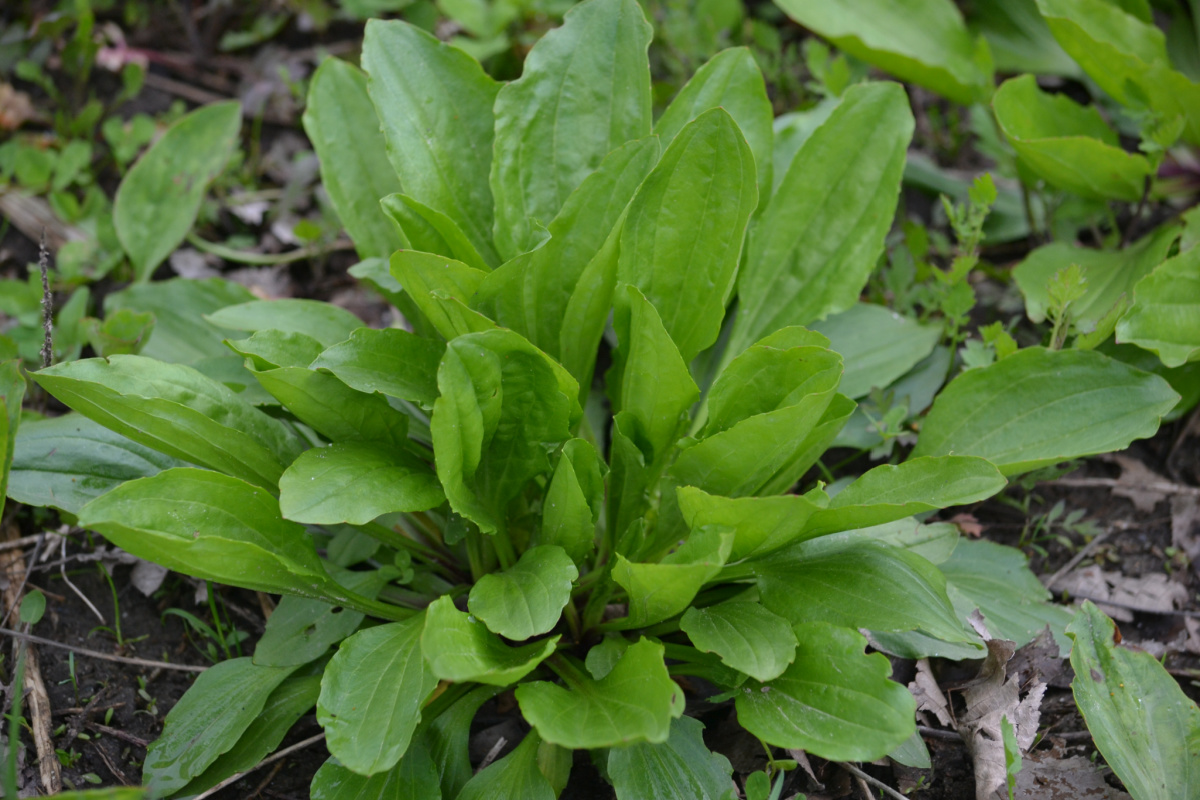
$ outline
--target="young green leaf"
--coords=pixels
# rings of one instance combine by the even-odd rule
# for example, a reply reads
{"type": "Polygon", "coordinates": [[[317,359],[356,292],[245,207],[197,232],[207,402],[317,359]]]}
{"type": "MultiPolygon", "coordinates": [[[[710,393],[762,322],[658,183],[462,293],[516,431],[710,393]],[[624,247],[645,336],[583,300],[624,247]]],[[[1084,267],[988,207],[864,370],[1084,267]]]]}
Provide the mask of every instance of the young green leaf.
{"type": "Polygon", "coordinates": [[[470,591],[468,605],[471,614],[483,621],[488,629],[512,641],[521,641],[551,631],[558,622],[564,606],[569,602],[573,584],[579,573],[573,561],[563,548],[552,546],[537,546],[526,550],[512,567],[502,572],[488,574],[480,578],[470,591]]]}
{"type": "Polygon", "coordinates": [[[320,162],[322,185],[361,258],[385,258],[404,244],[378,206],[379,198],[401,191],[400,181],[388,160],[386,142],[368,92],[366,74],[351,64],[331,56],[320,63],[310,82],[302,123],[320,162]]]}
{"type": "Polygon", "coordinates": [[[720,526],[696,529],[680,547],[657,563],[631,563],[618,552],[612,572],[613,579],[626,590],[628,598],[628,616],[608,624],[615,629],[639,628],[661,621],[685,611],[705,583],[715,577],[727,561],[733,538],[733,532],[720,526]]]}
{"type": "Polygon", "coordinates": [[[804,143],[750,235],[746,261],[738,281],[739,309],[727,353],[730,358],[766,335],[785,326],[803,325],[854,305],[883,248],[884,238],[893,221],[908,144],[915,124],[903,88],[896,84],[875,83],[850,87],[835,111],[804,143]]]}
{"type": "Polygon", "coordinates": [[[308,365],[311,369],[327,371],[352,388],[365,393],[379,393],[430,407],[437,398],[436,376],[438,364],[445,349],[441,342],[416,336],[403,330],[392,328],[380,330],[359,327],[348,339],[325,350],[308,365]]]}
{"type": "Polygon", "coordinates": [[[729,558],[733,561],[759,556],[811,537],[805,534],[808,518],[828,504],[828,497],[822,492],[813,492],[803,495],[788,495],[764,497],[730,498],[709,494],[695,487],[685,485],[677,490],[678,504],[687,525],[692,530],[711,525],[733,528],[734,538],[729,558]]]}
{"type": "Polygon", "coordinates": [[[367,777],[355,773],[345,767],[334,757],[327,759],[314,776],[310,788],[310,800],[400,800],[404,798],[420,798],[424,800],[441,800],[445,795],[440,791],[437,769],[426,747],[419,739],[412,743],[398,763],[392,768],[367,777]]]}
{"type": "Polygon", "coordinates": [[[155,316],[155,327],[149,341],[143,345],[140,355],[171,363],[193,363],[201,358],[223,356],[229,354],[222,341],[229,333],[207,321],[205,316],[223,307],[252,301],[254,297],[247,289],[236,283],[216,278],[197,280],[175,278],[170,280],[134,285],[105,296],[104,305],[106,316],[123,310],[148,311],[155,316]]]}
{"type": "Polygon", "coordinates": [[[449,216],[427,206],[404,194],[398,193],[385,196],[380,200],[380,207],[408,243],[406,248],[424,252],[438,254],[455,259],[484,272],[490,271],[495,265],[484,260],[470,240],[449,216]]]}
{"type": "Polygon", "coordinates": [[[923,324],[878,305],[857,302],[848,309],[813,324],[811,328],[829,338],[828,348],[842,354],[845,370],[838,391],[854,400],[866,396],[873,387],[885,388],[907,373],[931,353],[941,336],[940,326],[923,324]]]}
{"type": "Polygon", "coordinates": [[[560,637],[556,636],[515,648],[506,644],[473,615],[458,611],[449,597],[443,596],[430,605],[426,615],[427,623],[420,643],[429,668],[438,679],[456,682],[470,681],[499,686],[508,686],[522,679],[553,653],[560,637]]]}
{"type": "Polygon", "coordinates": [[[304,334],[315,339],[327,347],[347,339],[353,331],[363,326],[362,321],[351,312],[330,303],[305,299],[288,298],[276,300],[256,300],[236,305],[226,306],[206,315],[207,321],[221,328],[251,332],[270,329],[304,334]]]}
{"type": "Polygon", "coordinates": [[[1094,351],[1053,351],[1029,347],[986,367],[969,370],[951,382],[937,398],[922,427],[920,438],[910,458],[945,454],[974,455],[988,459],[1008,476],[1073,458],[1122,449],[1135,439],[1151,436],[1158,428],[1160,418],[1175,405],[1179,397],[1162,378],[1135,370],[1094,351]]]}
{"type": "Polygon", "coordinates": [[[346,639],[325,669],[317,709],[317,721],[324,727],[328,749],[344,766],[360,775],[369,776],[392,769],[405,753],[421,716],[421,707],[438,682],[422,656],[420,641],[426,615],[421,614],[404,621],[363,630],[346,639]]]}
{"type": "Polygon", "coordinates": [[[401,249],[392,255],[390,262],[391,273],[400,283],[416,305],[442,337],[448,340],[460,335],[492,329],[496,325],[467,306],[487,273],[443,256],[401,249]]]}
{"type": "Polygon", "coordinates": [[[878,653],[863,655],[867,640],[856,631],[819,622],[808,622],[795,626],[798,645],[794,663],[780,677],[763,684],[752,683],[736,695],[737,716],[743,727],[768,743],[782,747],[798,749],[836,761],[869,761],[882,757],[909,738],[914,730],[915,700],[905,687],[887,679],[892,669],[885,655],[878,653]]]}
{"type": "Polygon", "coordinates": [[[301,442],[280,422],[255,409],[223,385],[186,366],[161,363],[142,356],[129,355],[62,363],[31,376],[46,390],[77,411],[140,444],[151,447],[170,456],[225,472],[273,490],[285,466],[301,452],[301,442]]]}
{"type": "Polygon", "coordinates": [[[1053,186],[1088,198],[1138,201],[1154,168],[1144,155],[1127,153],[1120,146],[1118,136],[1104,121],[1097,108],[1080,106],[1064,94],[1050,95],[1040,90],[1034,75],[1025,75],[1005,82],[997,91],[993,99],[993,106],[1000,128],[1017,153],[1021,164],[1053,186]]]}
{"type": "Polygon", "coordinates": [[[727,301],[732,290],[746,226],[758,200],[754,158],[740,130],[727,112],[719,108],[701,114],[678,133],[631,203],[621,235],[618,278],[637,287],[658,310],[664,325],[687,362],[716,341],[727,301]]]}
{"type": "Polygon", "coordinates": [[[235,148],[241,122],[241,107],[237,102],[223,102],[202,107],[181,118],[141,157],[120,183],[113,205],[113,223],[122,245],[129,256],[139,282],[147,281],[155,269],[181,242],[194,223],[208,185],[219,175],[235,148]]]}
{"type": "Polygon", "coordinates": [[[535,729],[529,732],[515,750],[479,772],[465,785],[457,800],[492,800],[496,798],[519,798],[523,800],[555,800],[557,795],[550,783],[539,768],[538,755],[541,740],[535,729]]]}
{"type": "Polygon", "coordinates": [[[1140,800],[1163,800],[1194,795],[1200,786],[1200,709],[1182,691],[1174,678],[1148,653],[1131,651],[1114,644],[1114,625],[1093,603],[1086,601],[1066,631],[1074,641],[1069,660],[1075,673],[1072,692],[1098,750],[1132,795],[1140,800]]]}
{"type": "Polygon", "coordinates": [[[1167,367],[1177,367],[1200,358],[1200,248],[1192,248],[1164,262],[1136,284],[1131,307],[1116,327],[1117,341],[1130,342],[1156,353],[1167,367]]]}
{"type": "Polygon", "coordinates": [[[602,463],[592,444],[580,439],[572,439],[565,444],[544,498],[541,525],[531,536],[530,549],[541,546],[555,546],[563,549],[576,566],[583,566],[595,548],[596,527],[604,500],[604,484],[601,472],[602,463]]]}
{"type": "Polygon", "coordinates": [[[289,676],[271,692],[261,710],[231,748],[222,754],[200,774],[179,791],[180,796],[189,797],[206,791],[232,775],[252,769],[277,748],[293,725],[315,705],[320,689],[320,676],[316,674],[289,676]]]}
{"type": "Polygon", "coordinates": [[[732,767],[724,755],[709,751],[703,740],[703,724],[693,718],[685,716],[671,721],[670,735],[665,742],[657,744],[639,743],[609,750],[606,770],[616,792],[617,800],[671,800],[675,798],[694,800],[723,800],[732,786],[732,767]]]}
{"type": "Polygon", "coordinates": [[[365,442],[336,442],[328,446],[306,451],[284,472],[280,480],[280,509],[285,518],[308,524],[348,523],[362,525],[385,513],[422,511],[442,505],[445,498],[434,472],[427,464],[392,444],[380,444],[365,442]]]}
{"type": "Polygon", "coordinates": [[[663,645],[642,638],[629,647],[609,673],[601,680],[593,680],[563,659],[554,665],[567,682],[566,688],[547,682],[524,683],[516,689],[516,697],[525,718],[538,732],[545,741],[571,748],[589,748],[610,747],[644,741],[660,744],[669,737],[671,719],[681,716],[683,709],[682,691],[669,677],[663,658],[663,645]]]}
{"type": "Polygon", "coordinates": [[[970,18],[971,28],[981,33],[988,41],[997,71],[1012,74],[1028,71],[1041,75],[1056,75],[1078,80],[1084,75],[1079,66],[1059,45],[1039,12],[1035,0],[979,0],[971,5],[970,18]]]}
{"type": "Polygon", "coordinates": [[[489,264],[496,260],[492,243],[492,197],[488,182],[493,146],[493,104],[499,88],[474,59],[453,46],[439,42],[434,36],[406,22],[370,20],[366,27],[361,64],[368,75],[368,90],[386,137],[388,156],[408,196],[451,217],[489,264]]]}
{"type": "Polygon", "coordinates": [[[788,16],[832,42],[841,50],[899,77],[930,89],[958,103],[967,105],[986,100],[992,89],[992,60],[984,38],[972,38],[957,7],[949,0],[906,0],[902,3],[892,3],[885,0],[852,0],[848,2],[826,3],[815,0],[775,0],[788,16]]]}
{"type": "Polygon", "coordinates": [[[542,37],[527,55],[521,78],[503,86],[495,100],[495,154],[491,165],[490,184],[495,200],[495,242],[505,260],[534,247],[532,220],[545,224],[555,217],[569,196],[612,149],[650,134],[651,118],[650,70],[646,52],[653,31],[635,0],[590,0],[567,11],[563,25],[542,37]]]}
{"type": "Polygon", "coordinates": [[[499,687],[480,685],[458,700],[431,722],[411,748],[410,752],[422,745],[426,745],[436,767],[443,798],[456,798],[474,773],[469,755],[469,740],[472,721],[481,706],[501,691],[499,687]]]}
{"type": "Polygon", "coordinates": [[[289,594],[324,600],[385,618],[402,618],[410,612],[371,601],[341,587],[327,575],[309,534],[298,524],[281,519],[277,502],[267,491],[238,479],[207,470],[175,468],[151,477],[128,481],[84,506],[79,515],[80,525],[99,532],[115,544],[140,557],[193,576],[260,591],[289,594]]]}
{"type": "Polygon", "coordinates": [[[276,329],[258,330],[248,338],[236,340],[226,340],[226,345],[241,357],[252,359],[254,370],[269,370],[282,367],[307,367],[323,350],[322,342],[304,333],[284,331],[276,329]]]}
{"type": "Polygon", "coordinates": [[[142,780],[158,797],[173,794],[205,771],[219,756],[232,748],[260,713],[273,692],[296,667],[270,667],[254,665],[248,656],[220,662],[204,672],[166,716],[162,735],[149,746],[144,763],[142,780]]]}
{"type": "Polygon", "coordinates": [[[883,465],[868,471],[832,498],[827,507],[811,514],[804,529],[806,535],[817,536],[840,531],[871,527],[932,510],[981,501],[999,492],[1008,483],[994,465],[982,458],[967,456],[943,456],[911,460],[901,465],[883,465]]]}
{"type": "Polygon", "coordinates": [[[680,626],[696,648],[704,652],[715,652],[726,665],[746,674],[759,681],[769,681],[781,675],[794,659],[797,641],[790,623],[785,619],[769,611],[757,602],[737,602],[731,601],[703,608],[690,607],[680,620],[680,626]]]}
{"type": "Polygon", "coordinates": [[[76,515],[84,504],[126,481],[156,474],[162,470],[183,465],[179,461],[128,439],[79,414],[69,413],[59,417],[24,421],[17,432],[7,492],[12,499],[31,506],[51,507],[76,515]]]}
{"type": "Polygon", "coordinates": [[[920,630],[948,641],[964,641],[970,638],[946,595],[945,580],[937,568],[924,559],[903,549],[868,540],[823,547],[818,540],[781,550],[756,564],[757,581],[764,607],[794,623],[821,622],[886,631],[920,630]]]}

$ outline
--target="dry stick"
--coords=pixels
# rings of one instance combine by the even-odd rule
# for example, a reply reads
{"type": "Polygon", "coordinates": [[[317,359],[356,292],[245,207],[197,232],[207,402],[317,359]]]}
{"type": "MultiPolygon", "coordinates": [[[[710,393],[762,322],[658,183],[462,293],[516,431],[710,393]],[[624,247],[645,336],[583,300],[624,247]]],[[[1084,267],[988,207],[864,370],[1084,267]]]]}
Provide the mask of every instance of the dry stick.
{"type": "Polygon", "coordinates": [[[129,657],[124,657],[70,645],[52,640],[12,630],[0,628],[0,634],[29,642],[67,650],[85,656],[135,666],[150,668],[192,672],[204,672],[209,667],[179,664],[129,657]]]}
{"type": "Polygon", "coordinates": [[[1081,561],[1092,553],[1113,531],[1109,530],[1101,533],[1094,538],[1062,567],[1048,578],[1044,583],[1046,590],[1051,590],[1054,585],[1064,576],[1076,567],[1081,561]]]}
{"type": "Polygon", "coordinates": [[[24,546],[36,543],[43,534],[34,534],[23,537],[13,540],[0,543],[0,552],[15,549],[23,548],[24,546]]]}
{"type": "Polygon", "coordinates": [[[78,587],[70,580],[65,569],[67,561],[66,554],[66,548],[67,538],[62,536],[61,543],[61,554],[60,569],[61,577],[71,590],[75,593],[100,621],[101,625],[108,625],[103,615],[78,587]]]}
{"type": "Polygon", "coordinates": [[[841,767],[849,772],[854,776],[878,788],[891,797],[901,800],[910,800],[905,796],[886,784],[876,779],[860,769],[849,763],[838,763],[841,767]]]}
{"type": "Polygon", "coordinates": [[[1106,605],[1139,613],[1172,616],[1179,616],[1200,619],[1200,612],[1184,610],[1166,609],[1158,609],[1097,597],[1075,592],[1071,592],[1070,598],[1080,600],[1089,600],[1099,605],[1106,605]]]}
{"type": "Polygon", "coordinates": [[[196,796],[191,800],[204,800],[226,787],[257,770],[287,756],[296,751],[303,749],[324,739],[325,735],[323,732],[277,752],[261,761],[252,768],[229,777],[210,789],[196,796]]]}
{"type": "Polygon", "coordinates": [[[44,227],[40,239],[38,264],[40,272],[42,287],[42,308],[44,339],[41,353],[42,369],[48,368],[51,364],[53,354],[52,341],[53,298],[50,290],[48,278],[49,254],[46,245],[46,235],[44,227]]]}
{"type": "MultiPolygon", "coordinates": [[[[1117,479],[1093,477],[1091,478],[1062,478],[1045,482],[1043,485],[1056,485],[1068,487],[1089,488],[1105,488],[1124,487],[1129,486],[1117,479]]],[[[1200,496],[1200,487],[1195,487],[1164,481],[1155,481],[1150,483],[1142,484],[1132,488],[1165,494],[1200,496]]]]}

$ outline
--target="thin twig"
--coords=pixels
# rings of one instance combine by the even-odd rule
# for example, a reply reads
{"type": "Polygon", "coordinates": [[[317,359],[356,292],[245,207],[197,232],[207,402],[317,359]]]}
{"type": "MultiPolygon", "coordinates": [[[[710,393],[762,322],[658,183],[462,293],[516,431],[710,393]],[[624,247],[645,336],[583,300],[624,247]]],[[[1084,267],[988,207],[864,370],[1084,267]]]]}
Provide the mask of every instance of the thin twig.
{"type": "Polygon", "coordinates": [[[335,252],[354,249],[353,243],[346,239],[340,239],[325,245],[317,244],[304,246],[288,252],[276,254],[267,254],[242,251],[203,239],[194,233],[189,233],[185,239],[196,248],[230,262],[261,266],[270,266],[294,262],[322,256],[335,252]]]}
{"type": "Polygon", "coordinates": [[[119,656],[79,647],[8,629],[0,628],[0,634],[25,641],[71,651],[84,656],[141,667],[191,672],[204,672],[208,667],[161,662],[145,659],[119,656]]]}
{"type": "Polygon", "coordinates": [[[1107,530],[1096,536],[1061,568],[1049,577],[1044,583],[1047,590],[1049,590],[1064,576],[1076,567],[1079,563],[1093,552],[1112,532],[1112,530],[1107,530]]]}
{"type": "Polygon", "coordinates": [[[1156,481],[1131,487],[1117,478],[1086,477],[1084,478],[1062,478],[1045,482],[1041,485],[1053,485],[1082,488],[1104,488],[1125,487],[1165,494],[1200,496],[1200,487],[1194,487],[1166,481],[1156,481]]]}
{"type": "Polygon", "coordinates": [[[238,781],[247,775],[259,769],[287,756],[296,751],[303,749],[324,739],[326,735],[322,732],[275,753],[260,762],[252,768],[229,777],[210,789],[195,796],[192,800],[204,800],[226,787],[238,781]]]}
{"type": "Polygon", "coordinates": [[[41,353],[42,368],[48,368],[51,364],[53,356],[52,337],[53,313],[53,298],[48,281],[49,255],[46,244],[46,235],[44,227],[40,239],[38,264],[40,272],[42,287],[42,298],[41,305],[42,309],[44,338],[41,353]]]}
{"type": "Polygon", "coordinates": [[[138,746],[145,747],[149,747],[149,742],[135,735],[102,724],[88,721],[84,726],[101,734],[107,735],[138,746]]]}
{"type": "Polygon", "coordinates": [[[19,549],[27,545],[34,544],[43,534],[39,533],[0,543],[0,552],[15,549],[19,549]]]}
{"type": "Polygon", "coordinates": [[[61,577],[71,590],[75,593],[100,621],[101,625],[108,625],[103,615],[78,587],[70,580],[65,569],[67,561],[66,552],[66,544],[67,540],[65,536],[61,540],[61,552],[60,569],[61,577]]]}
{"type": "Polygon", "coordinates": [[[1140,613],[1170,616],[1179,616],[1200,619],[1200,612],[1184,610],[1164,609],[1151,608],[1104,598],[1097,597],[1076,592],[1068,592],[1069,598],[1077,600],[1089,600],[1099,605],[1105,605],[1140,613]]]}
{"type": "Polygon", "coordinates": [[[841,767],[849,772],[854,776],[882,790],[885,794],[898,800],[910,800],[902,794],[886,784],[876,779],[860,769],[849,763],[839,763],[841,767]]]}
{"type": "Polygon", "coordinates": [[[507,743],[507,739],[501,735],[497,740],[492,747],[484,757],[475,771],[477,774],[487,768],[499,755],[503,748],[507,743]]]}
{"type": "Polygon", "coordinates": [[[44,540],[45,532],[38,535],[38,539],[34,546],[33,552],[29,562],[29,567],[23,569],[23,576],[19,587],[15,596],[16,600],[9,608],[5,614],[0,620],[0,627],[6,624],[13,611],[18,609],[20,604],[20,599],[23,595],[32,569],[37,560],[39,552],[44,540]]]}
{"type": "Polygon", "coordinates": [[[926,726],[918,725],[917,730],[919,734],[933,738],[956,741],[962,741],[962,736],[955,731],[935,728],[926,726]]]}

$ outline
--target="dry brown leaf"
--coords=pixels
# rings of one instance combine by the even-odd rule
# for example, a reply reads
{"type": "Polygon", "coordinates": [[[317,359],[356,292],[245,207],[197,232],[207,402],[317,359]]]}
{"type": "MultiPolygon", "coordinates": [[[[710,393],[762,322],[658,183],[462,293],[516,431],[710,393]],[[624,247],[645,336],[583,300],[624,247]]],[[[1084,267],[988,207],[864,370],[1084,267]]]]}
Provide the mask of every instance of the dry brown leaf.
{"type": "Polygon", "coordinates": [[[1110,459],[1119,466],[1121,473],[1112,491],[1113,494],[1131,500],[1136,508],[1144,513],[1151,513],[1159,502],[1166,498],[1166,493],[1149,488],[1154,484],[1169,483],[1166,479],[1146,467],[1141,461],[1127,456],[1113,455],[1110,459]]]}
{"type": "Polygon", "coordinates": [[[1200,570],[1200,496],[1178,494],[1171,498],[1172,544],[1184,552],[1195,566],[1200,570]]]}
{"type": "Polygon", "coordinates": [[[35,112],[29,95],[16,89],[8,83],[0,83],[0,129],[12,131],[17,129],[34,116],[35,112]]]}
{"type": "Polygon", "coordinates": [[[1037,680],[1030,684],[1025,697],[1021,698],[1019,674],[1008,675],[1007,666],[1015,652],[1015,642],[988,638],[982,617],[976,610],[969,619],[974,628],[985,637],[988,653],[978,677],[966,684],[964,694],[967,710],[959,720],[958,729],[973,760],[976,783],[976,800],[997,800],[1007,797],[1007,775],[1001,721],[1006,718],[1013,727],[1019,750],[1024,754],[1035,740],[1040,716],[1040,705],[1047,685],[1037,680]]]}
{"type": "Polygon", "coordinates": [[[1152,613],[1159,613],[1172,611],[1183,606],[1188,600],[1187,589],[1163,573],[1153,573],[1139,577],[1131,577],[1115,571],[1105,572],[1096,564],[1067,575],[1057,581],[1056,588],[1069,594],[1095,601],[1107,615],[1120,622],[1132,622],[1134,610],[1152,613]],[[1122,605],[1108,605],[1106,601],[1122,605]]]}
{"type": "Polygon", "coordinates": [[[1008,673],[1019,677],[1023,685],[1035,681],[1040,681],[1052,686],[1063,688],[1070,685],[1070,677],[1065,675],[1064,662],[1067,654],[1061,652],[1047,624],[1033,641],[1017,650],[1007,666],[1008,673]]]}
{"type": "Polygon", "coordinates": [[[934,714],[941,724],[949,727],[953,725],[953,720],[945,696],[933,675],[927,659],[919,659],[916,665],[917,670],[914,679],[908,686],[916,701],[918,711],[928,711],[934,714]]]}
{"type": "Polygon", "coordinates": [[[1021,772],[1017,775],[1014,800],[1131,800],[1129,795],[1108,785],[1103,776],[1089,759],[1079,756],[1064,758],[1060,754],[1040,752],[1023,757],[1021,772]]]}
{"type": "Polygon", "coordinates": [[[956,525],[963,534],[974,538],[978,538],[982,535],[984,528],[982,524],[971,514],[967,513],[959,513],[952,517],[949,522],[956,525]]]}

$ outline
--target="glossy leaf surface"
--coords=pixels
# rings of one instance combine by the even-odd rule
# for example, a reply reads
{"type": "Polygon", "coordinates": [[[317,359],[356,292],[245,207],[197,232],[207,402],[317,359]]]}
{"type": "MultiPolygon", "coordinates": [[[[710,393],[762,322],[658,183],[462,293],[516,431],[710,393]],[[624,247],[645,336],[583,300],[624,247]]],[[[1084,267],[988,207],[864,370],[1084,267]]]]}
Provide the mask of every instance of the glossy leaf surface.
{"type": "Polygon", "coordinates": [[[458,611],[450,598],[443,596],[430,605],[426,614],[427,624],[421,639],[422,651],[429,667],[437,679],[455,682],[471,681],[499,686],[508,686],[522,679],[555,650],[559,637],[553,637],[520,647],[510,647],[473,615],[458,611]]]}
{"type": "Polygon", "coordinates": [[[241,304],[224,307],[206,316],[207,320],[218,327],[251,332],[269,329],[298,333],[312,337],[327,347],[348,338],[352,332],[363,326],[362,321],[351,312],[330,303],[305,299],[286,298],[275,300],[256,300],[241,304]]]}
{"type": "Polygon", "coordinates": [[[555,800],[557,794],[539,768],[538,752],[541,741],[536,731],[531,731],[512,752],[479,772],[464,786],[457,800],[493,800],[497,798],[519,798],[523,800],[555,800]]]}
{"type": "Polygon", "coordinates": [[[1135,285],[1132,306],[1117,325],[1117,339],[1155,352],[1166,366],[1175,367],[1200,358],[1200,248],[1193,247],[1162,264],[1135,285]]]}
{"type": "Polygon", "coordinates": [[[550,631],[558,623],[563,608],[570,599],[572,586],[579,573],[569,555],[561,547],[544,545],[527,549],[515,564],[507,570],[482,576],[471,589],[468,604],[469,611],[493,632],[513,641],[521,641],[550,631]]]}
{"type": "Polygon", "coordinates": [[[680,620],[680,626],[696,648],[704,652],[715,652],[726,665],[761,681],[769,681],[781,675],[794,659],[797,640],[789,622],[755,602],[731,602],[701,608],[690,607],[680,620]]]}
{"type": "Polygon", "coordinates": [[[659,744],[641,743],[609,750],[607,768],[618,800],[672,800],[686,798],[690,800],[721,800],[731,788],[733,767],[722,754],[709,752],[702,737],[704,726],[694,718],[684,716],[672,721],[669,739],[659,744]]]}
{"type": "Polygon", "coordinates": [[[386,395],[430,406],[437,397],[436,372],[444,347],[440,342],[416,336],[405,331],[393,328],[379,330],[360,328],[351,333],[350,338],[325,350],[308,366],[315,370],[327,370],[350,387],[366,393],[379,392],[386,395]]]}
{"type": "Polygon", "coordinates": [[[879,305],[857,303],[846,310],[812,324],[811,328],[829,338],[828,348],[842,354],[845,370],[838,392],[855,399],[866,396],[873,387],[885,388],[907,373],[932,351],[940,337],[940,330],[935,326],[922,324],[879,305]]]}

